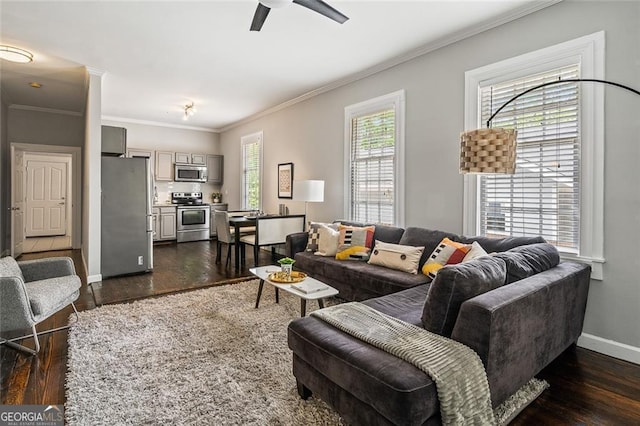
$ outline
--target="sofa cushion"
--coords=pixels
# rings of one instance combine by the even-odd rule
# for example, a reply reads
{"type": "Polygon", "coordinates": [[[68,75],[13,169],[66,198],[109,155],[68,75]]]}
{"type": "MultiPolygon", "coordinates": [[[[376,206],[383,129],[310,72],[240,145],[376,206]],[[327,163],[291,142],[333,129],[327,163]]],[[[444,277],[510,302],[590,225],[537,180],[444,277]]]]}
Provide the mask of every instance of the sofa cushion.
{"type": "Polygon", "coordinates": [[[341,225],[339,226],[340,236],[339,244],[335,259],[344,260],[368,260],[369,254],[374,242],[373,237],[375,229],[375,226],[357,227],[341,225]]]}
{"type": "Polygon", "coordinates": [[[492,255],[505,261],[507,270],[507,283],[511,283],[547,270],[559,264],[560,259],[559,254],[555,246],[547,243],[540,243],[521,246],[519,246],[505,252],[497,253],[492,255]]]}
{"type": "MultiPolygon", "coordinates": [[[[411,364],[399,358],[345,333],[314,317],[306,317],[292,321],[288,328],[288,343],[294,354],[359,400],[373,407],[390,424],[431,424],[426,421],[433,417],[438,417],[439,405],[435,385],[429,376],[411,364]]],[[[427,284],[380,298],[372,299],[364,303],[375,309],[419,326],[421,305],[426,296],[427,284]]]]}
{"type": "Polygon", "coordinates": [[[430,331],[447,337],[451,335],[462,303],[469,299],[506,284],[506,264],[501,258],[486,256],[468,262],[445,266],[438,273],[430,287],[424,307],[422,319],[424,328],[430,331]]]}
{"type": "Polygon", "coordinates": [[[453,241],[448,238],[444,238],[433,251],[425,263],[422,268],[422,273],[433,279],[442,267],[448,264],[456,264],[462,262],[467,253],[471,250],[471,245],[467,245],[453,241]]]}
{"type": "Polygon", "coordinates": [[[368,263],[413,274],[417,274],[417,269],[424,247],[417,247],[386,243],[376,240],[374,248],[369,259],[368,263]]]}
{"type": "Polygon", "coordinates": [[[396,292],[427,283],[429,278],[421,274],[412,274],[362,262],[353,262],[337,260],[330,257],[316,256],[307,252],[300,252],[295,255],[296,268],[323,282],[334,287],[340,292],[339,296],[347,300],[363,300],[396,292]]]}
{"type": "Polygon", "coordinates": [[[459,236],[455,234],[441,231],[415,227],[407,227],[398,243],[402,245],[415,246],[421,246],[425,247],[423,254],[420,261],[419,268],[421,269],[425,262],[436,247],[445,237],[455,241],[461,241],[459,236]]]}
{"type": "Polygon", "coordinates": [[[13,257],[8,256],[0,259],[0,277],[15,277],[19,278],[24,281],[24,278],[21,270],[17,262],[13,257]]]}
{"type": "Polygon", "coordinates": [[[479,243],[487,253],[501,252],[509,250],[515,247],[538,243],[547,243],[541,236],[531,237],[515,237],[493,238],[481,236],[475,236],[473,237],[461,237],[455,240],[463,243],[470,244],[475,241],[479,243]]]}

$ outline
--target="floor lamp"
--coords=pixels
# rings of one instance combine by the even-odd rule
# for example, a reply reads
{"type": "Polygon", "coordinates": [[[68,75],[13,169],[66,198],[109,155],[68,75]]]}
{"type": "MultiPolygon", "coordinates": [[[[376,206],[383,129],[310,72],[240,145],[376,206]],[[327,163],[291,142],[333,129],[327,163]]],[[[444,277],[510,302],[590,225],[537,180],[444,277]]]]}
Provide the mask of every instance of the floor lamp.
{"type": "Polygon", "coordinates": [[[305,220],[307,220],[307,204],[310,202],[324,202],[324,180],[300,180],[298,181],[294,181],[293,188],[293,201],[305,201],[305,220]]]}

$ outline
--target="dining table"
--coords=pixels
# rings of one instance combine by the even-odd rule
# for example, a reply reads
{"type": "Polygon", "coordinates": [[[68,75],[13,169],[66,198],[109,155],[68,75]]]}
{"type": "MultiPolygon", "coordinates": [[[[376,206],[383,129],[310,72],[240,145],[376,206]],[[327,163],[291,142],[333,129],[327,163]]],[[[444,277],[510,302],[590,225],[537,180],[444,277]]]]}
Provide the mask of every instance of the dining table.
{"type": "Polygon", "coordinates": [[[239,239],[241,228],[246,227],[256,226],[257,222],[258,216],[229,216],[229,225],[234,227],[234,229],[236,240],[236,244],[234,244],[235,256],[235,268],[237,271],[240,267],[240,246],[239,239]]]}

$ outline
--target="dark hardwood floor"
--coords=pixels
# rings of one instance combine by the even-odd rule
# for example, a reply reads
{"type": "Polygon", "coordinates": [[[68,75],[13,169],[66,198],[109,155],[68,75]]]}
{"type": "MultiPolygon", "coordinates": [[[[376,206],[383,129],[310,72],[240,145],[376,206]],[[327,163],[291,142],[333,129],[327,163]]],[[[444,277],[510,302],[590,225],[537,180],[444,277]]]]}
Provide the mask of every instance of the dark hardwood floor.
{"type": "MultiPolygon", "coordinates": [[[[640,425],[640,366],[576,347],[567,350],[537,376],[549,382],[551,386],[513,421],[512,425],[640,425]]],[[[20,260],[32,259],[53,256],[70,256],[74,260],[77,270],[83,281],[80,297],[76,303],[78,310],[89,310],[103,304],[117,303],[236,281],[250,276],[248,269],[253,263],[251,249],[247,251],[247,266],[236,272],[233,267],[225,268],[224,263],[215,265],[215,241],[154,246],[154,273],[109,279],[86,286],[86,277],[79,251],[60,251],[23,255],[20,260]]],[[[64,387],[67,357],[67,331],[62,331],[40,337],[41,351],[38,356],[29,356],[0,345],[0,404],[63,404],[65,400],[64,387]]],[[[69,307],[37,326],[40,330],[64,325],[73,310],[69,307]]],[[[270,263],[270,255],[264,251],[260,258],[260,265],[270,263]]],[[[33,347],[31,338],[22,344],[33,347]]]]}

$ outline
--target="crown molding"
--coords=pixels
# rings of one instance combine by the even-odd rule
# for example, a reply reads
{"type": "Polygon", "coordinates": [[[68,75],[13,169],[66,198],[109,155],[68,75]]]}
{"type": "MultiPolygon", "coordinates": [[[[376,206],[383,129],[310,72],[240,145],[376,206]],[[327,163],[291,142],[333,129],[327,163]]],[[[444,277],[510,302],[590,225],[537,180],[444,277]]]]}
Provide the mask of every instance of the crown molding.
{"type": "Polygon", "coordinates": [[[56,109],[51,108],[39,107],[27,105],[14,104],[9,105],[9,109],[31,111],[49,113],[66,115],[80,117],[84,115],[82,112],[66,110],[56,109]]]}
{"type": "Polygon", "coordinates": [[[223,127],[218,132],[224,132],[262,117],[276,112],[319,95],[376,74],[436,50],[520,18],[558,3],[564,0],[545,0],[530,3],[495,18],[449,35],[422,46],[414,49],[344,78],[336,80],[326,85],[252,115],[223,127]]]}
{"type": "Polygon", "coordinates": [[[118,122],[122,122],[135,124],[148,125],[162,127],[172,128],[184,130],[189,130],[206,132],[213,133],[220,133],[220,129],[202,127],[182,125],[169,123],[159,122],[148,120],[144,120],[121,117],[102,115],[102,120],[118,122]]]}

